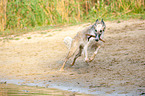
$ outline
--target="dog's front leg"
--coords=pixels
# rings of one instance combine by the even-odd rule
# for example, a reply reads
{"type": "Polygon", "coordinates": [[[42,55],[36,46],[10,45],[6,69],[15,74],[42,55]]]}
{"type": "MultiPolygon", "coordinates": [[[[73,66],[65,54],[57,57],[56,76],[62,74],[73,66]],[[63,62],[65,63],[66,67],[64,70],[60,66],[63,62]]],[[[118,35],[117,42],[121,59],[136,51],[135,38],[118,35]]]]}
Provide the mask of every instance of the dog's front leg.
{"type": "Polygon", "coordinates": [[[85,58],[85,62],[89,62],[87,50],[88,50],[89,41],[84,47],[85,58]]]}
{"type": "Polygon", "coordinates": [[[72,63],[71,66],[73,66],[77,58],[81,56],[83,50],[83,46],[85,45],[80,45],[79,48],[79,52],[76,54],[72,63]]]}
{"type": "Polygon", "coordinates": [[[98,46],[98,47],[89,60],[90,63],[92,60],[94,60],[95,57],[98,51],[101,46],[98,46]]]}

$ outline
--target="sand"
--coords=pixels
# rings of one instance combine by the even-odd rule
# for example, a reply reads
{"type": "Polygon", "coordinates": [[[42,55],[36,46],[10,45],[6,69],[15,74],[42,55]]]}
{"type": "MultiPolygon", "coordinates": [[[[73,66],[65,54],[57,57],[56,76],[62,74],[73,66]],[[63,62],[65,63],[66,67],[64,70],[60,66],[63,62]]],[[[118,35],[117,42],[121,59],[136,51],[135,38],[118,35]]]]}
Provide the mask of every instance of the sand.
{"type": "Polygon", "coordinates": [[[76,91],[78,92],[95,94],[95,96],[102,94],[105,96],[111,94],[123,94],[132,95],[141,94],[145,93],[145,20],[129,20],[125,21],[121,21],[118,23],[117,21],[107,22],[106,23],[107,28],[104,35],[104,40],[106,41],[100,49],[94,61],[92,61],[89,65],[85,63],[83,57],[78,58],[74,66],[70,67],[72,60],[70,59],[67,63],[63,72],[58,71],[61,67],[66,55],[68,50],[64,43],[63,44],[63,39],[67,36],[74,37],[80,29],[81,30],[91,24],[89,23],[72,26],[66,26],[59,28],[40,31],[30,32],[16,37],[12,35],[8,37],[18,38],[20,39],[4,41],[3,38],[5,37],[0,37],[1,41],[0,42],[0,80],[24,80],[23,85],[29,83],[33,83],[38,84],[39,82],[43,82],[44,86],[48,87],[49,86],[67,90],[72,91],[76,91]]]}

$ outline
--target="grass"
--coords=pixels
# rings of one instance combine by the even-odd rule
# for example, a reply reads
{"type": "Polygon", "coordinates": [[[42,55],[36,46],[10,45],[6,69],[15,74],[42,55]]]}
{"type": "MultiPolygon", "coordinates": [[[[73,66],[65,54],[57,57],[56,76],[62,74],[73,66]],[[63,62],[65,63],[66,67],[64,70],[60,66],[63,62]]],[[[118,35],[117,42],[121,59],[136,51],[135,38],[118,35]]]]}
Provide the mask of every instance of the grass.
{"type": "Polygon", "coordinates": [[[15,40],[20,40],[20,38],[15,38],[15,40]]]}
{"type": "Polygon", "coordinates": [[[31,37],[27,37],[27,39],[33,39],[31,37]]]}
{"type": "Polygon", "coordinates": [[[55,26],[76,24],[84,22],[94,22],[97,18],[99,19],[104,18],[104,20],[108,20],[110,21],[114,20],[125,19],[124,20],[132,18],[145,19],[145,13],[144,0],[93,0],[21,0],[23,1],[17,0],[3,0],[0,4],[0,27],[0,36],[5,36],[15,34],[21,34],[29,32],[27,31],[42,30],[47,30],[50,28],[54,28],[55,26]]]}
{"type": "MultiPolygon", "coordinates": [[[[7,29],[4,31],[0,31],[0,37],[4,37],[9,35],[13,35],[18,36],[29,32],[36,31],[48,30],[48,32],[50,28],[51,29],[56,28],[56,29],[60,27],[58,25],[57,27],[51,26],[34,26],[36,27],[28,26],[30,27],[26,27],[22,29],[17,28],[13,29],[7,29]]],[[[45,34],[46,34],[46,32],[44,33],[45,34]]],[[[43,34],[43,33],[42,33],[42,34],[43,34]]]]}

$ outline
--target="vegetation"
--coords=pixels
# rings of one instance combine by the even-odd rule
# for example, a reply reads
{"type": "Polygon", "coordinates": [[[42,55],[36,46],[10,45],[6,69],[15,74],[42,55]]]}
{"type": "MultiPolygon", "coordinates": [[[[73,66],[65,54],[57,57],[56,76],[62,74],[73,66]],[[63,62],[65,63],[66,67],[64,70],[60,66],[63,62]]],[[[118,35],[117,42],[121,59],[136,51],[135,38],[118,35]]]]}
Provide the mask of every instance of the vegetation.
{"type": "MultiPolygon", "coordinates": [[[[144,0],[0,0],[0,35],[5,32],[5,30],[21,29],[25,30],[29,27],[44,26],[53,25],[68,24],[72,24],[82,22],[86,22],[90,21],[91,22],[95,20],[97,18],[103,18],[107,20],[111,20],[123,18],[145,18],[145,13],[144,0]]],[[[14,31],[10,31],[6,33],[9,34],[13,32],[14,31]]]]}

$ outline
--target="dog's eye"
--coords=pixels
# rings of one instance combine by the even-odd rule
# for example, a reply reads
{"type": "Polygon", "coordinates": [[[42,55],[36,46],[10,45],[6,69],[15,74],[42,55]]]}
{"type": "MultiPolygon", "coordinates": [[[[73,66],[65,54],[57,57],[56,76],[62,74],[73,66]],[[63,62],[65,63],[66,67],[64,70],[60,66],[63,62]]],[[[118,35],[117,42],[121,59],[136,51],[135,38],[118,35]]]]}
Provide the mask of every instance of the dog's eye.
{"type": "Polygon", "coordinates": [[[99,31],[102,32],[102,30],[99,31]]]}
{"type": "Polygon", "coordinates": [[[96,30],[95,30],[96,32],[98,31],[96,30]]]}

